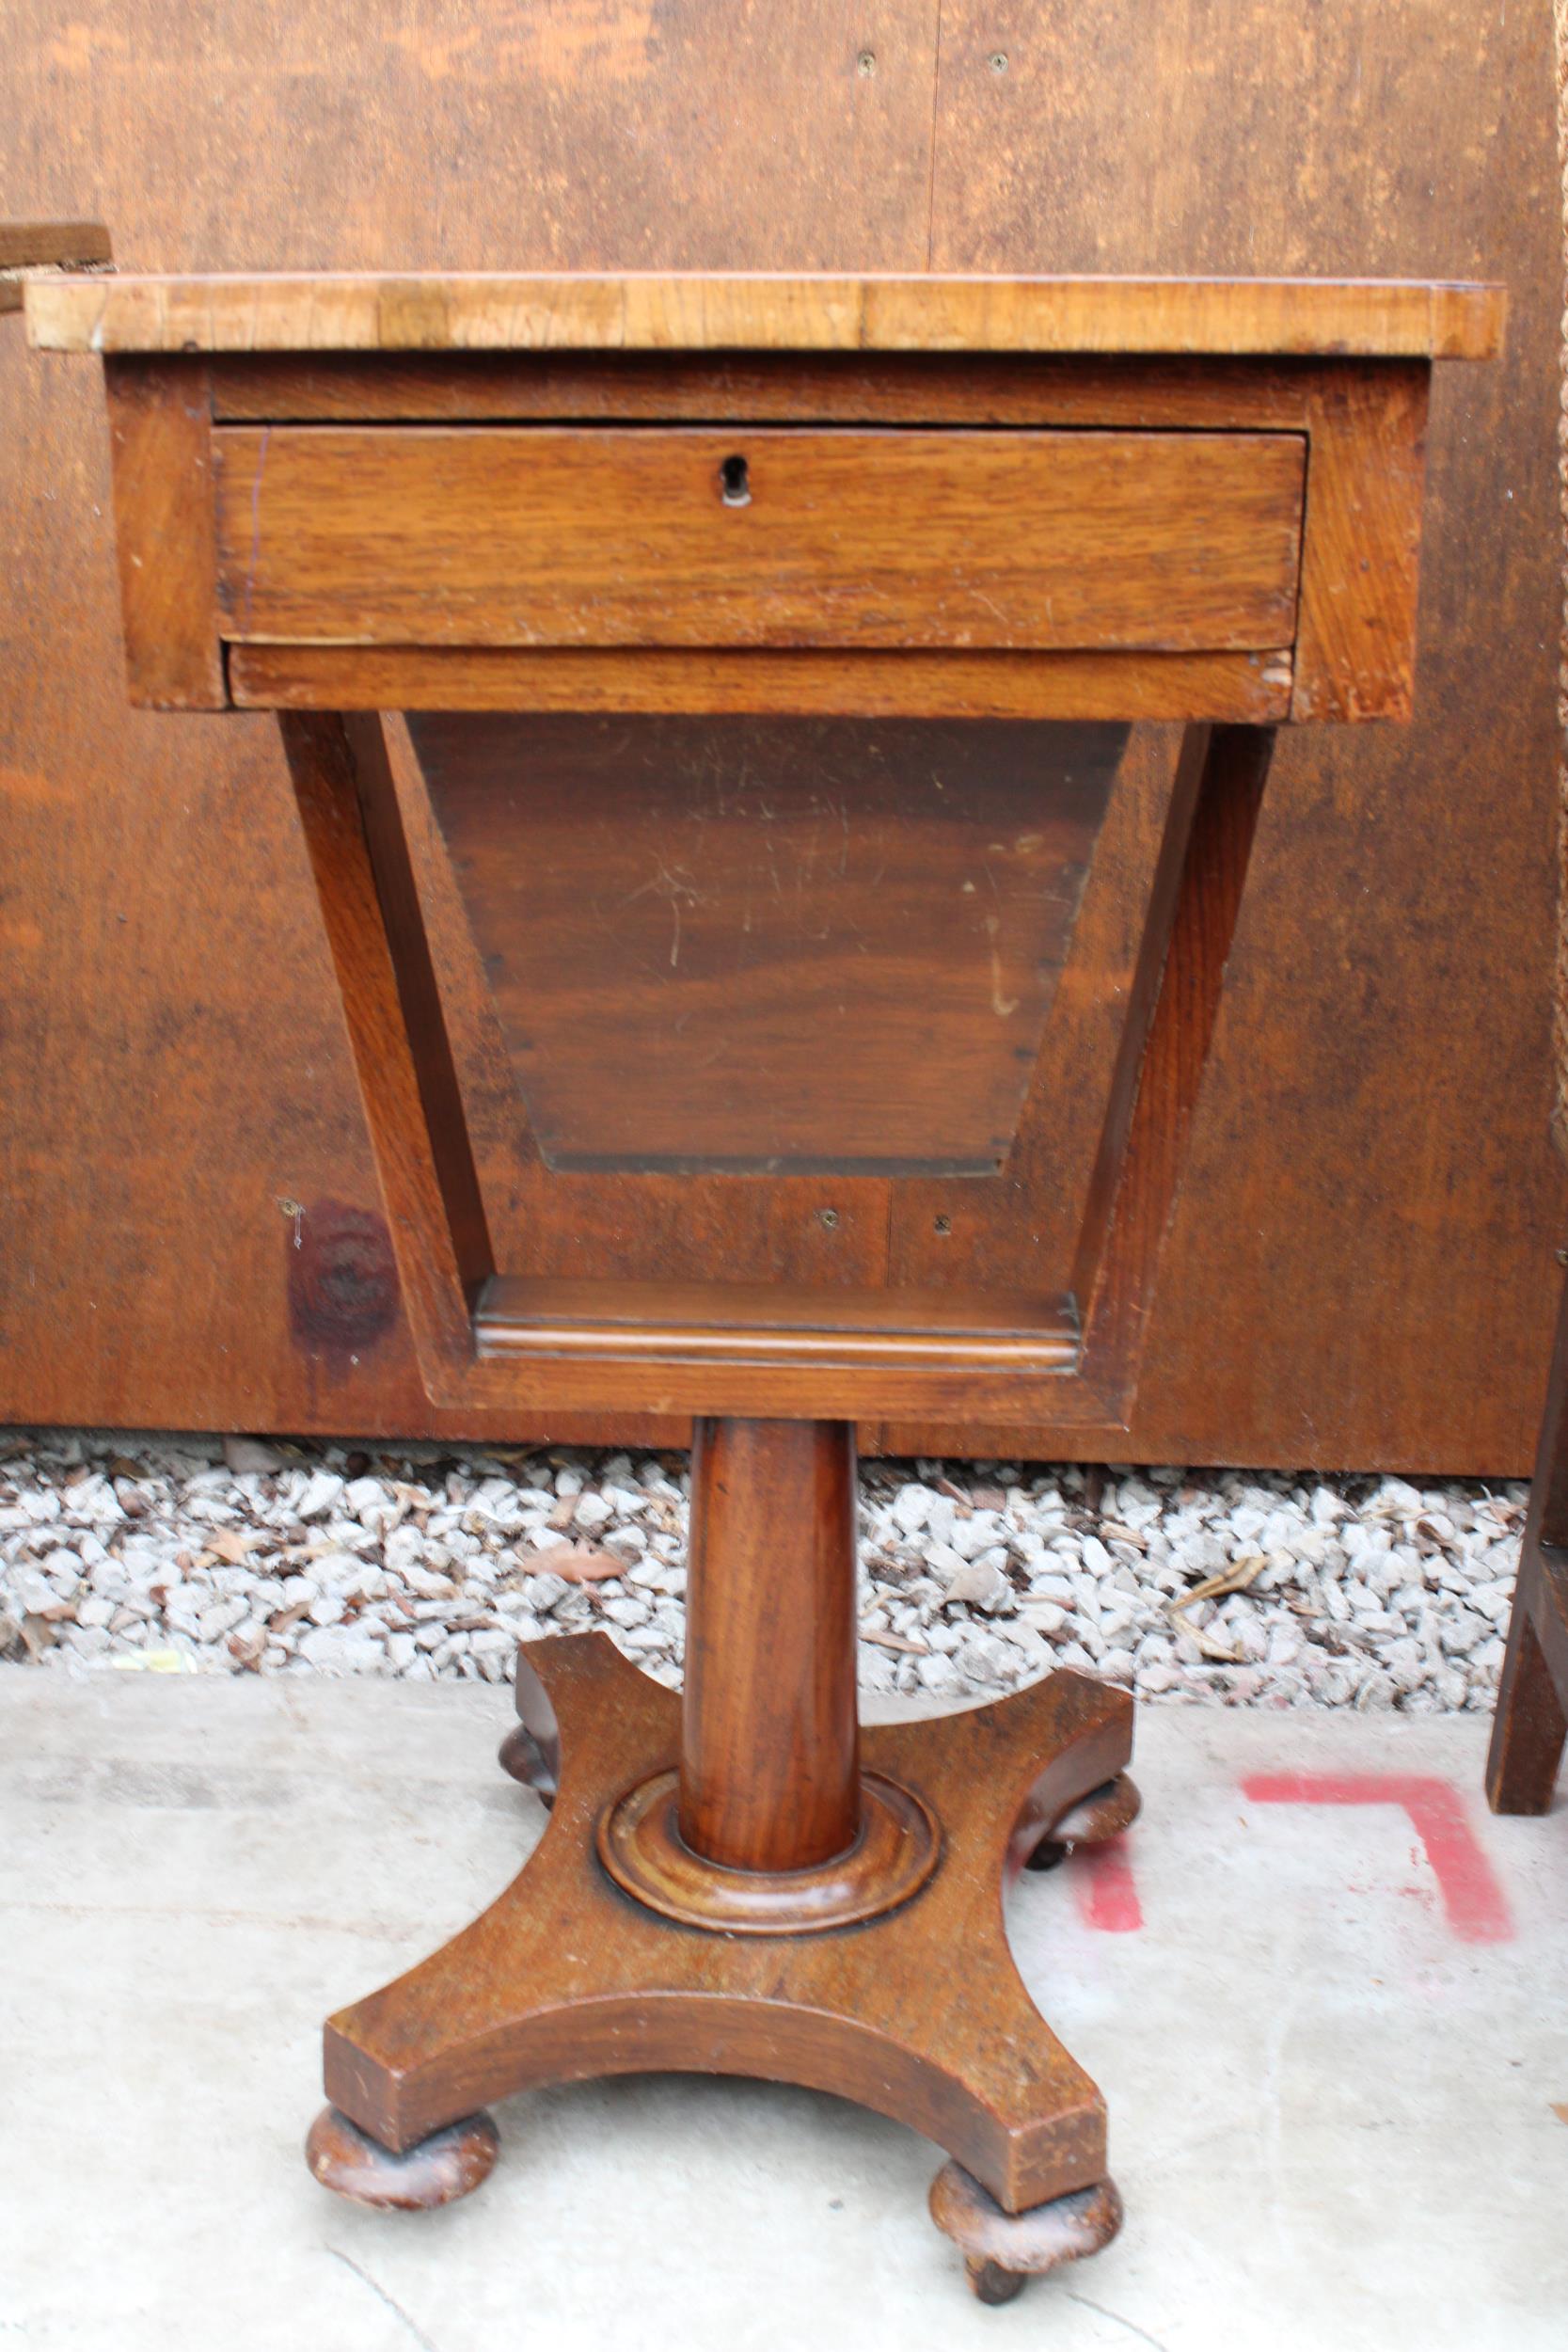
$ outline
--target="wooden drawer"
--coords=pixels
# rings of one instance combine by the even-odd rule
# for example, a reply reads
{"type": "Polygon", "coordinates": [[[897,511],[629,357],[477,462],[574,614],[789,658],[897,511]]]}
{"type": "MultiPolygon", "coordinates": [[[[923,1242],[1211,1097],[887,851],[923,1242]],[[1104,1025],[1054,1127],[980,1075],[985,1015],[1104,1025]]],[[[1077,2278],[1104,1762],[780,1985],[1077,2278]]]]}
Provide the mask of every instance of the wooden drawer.
{"type": "Polygon", "coordinates": [[[1288,647],[1294,636],[1307,443],[1295,433],[729,427],[221,427],[214,433],[218,599],[222,636],[234,642],[337,644],[1210,650],[1288,647]]]}

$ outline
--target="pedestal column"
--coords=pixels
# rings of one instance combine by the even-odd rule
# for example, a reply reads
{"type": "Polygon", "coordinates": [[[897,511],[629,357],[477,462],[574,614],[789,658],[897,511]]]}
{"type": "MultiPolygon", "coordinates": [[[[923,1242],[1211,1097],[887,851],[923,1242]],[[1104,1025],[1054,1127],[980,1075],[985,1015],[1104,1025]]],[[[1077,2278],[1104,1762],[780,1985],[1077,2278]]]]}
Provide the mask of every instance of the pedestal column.
{"type": "Polygon", "coordinates": [[[736,1869],[777,1871],[812,1867],[842,1853],[854,1842],[861,1823],[855,1621],[855,1438],[849,1422],[698,1419],[692,1454],[686,1674],[677,1826],[685,1845],[705,1860],[736,1869]]]}

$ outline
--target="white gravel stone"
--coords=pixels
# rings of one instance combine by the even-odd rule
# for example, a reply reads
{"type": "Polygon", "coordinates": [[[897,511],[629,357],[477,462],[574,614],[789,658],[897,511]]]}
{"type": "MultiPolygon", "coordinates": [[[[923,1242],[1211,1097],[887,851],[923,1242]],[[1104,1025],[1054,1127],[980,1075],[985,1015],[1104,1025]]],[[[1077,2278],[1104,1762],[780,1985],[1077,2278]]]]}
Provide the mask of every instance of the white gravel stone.
{"type": "Polygon", "coordinates": [[[892,1503],[892,1516],[895,1523],[906,1535],[913,1535],[927,1525],[929,1511],[934,1498],[928,1488],[916,1482],[900,1486],[892,1503]]]}
{"type": "Polygon", "coordinates": [[[920,1682],[927,1691],[939,1694],[958,1692],[962,1688],[963,1678],[960,1670],[951,1658],[938,1651],[916,1659],[916,1671],[920,1682]]]}
{"type": "Polygon", "coordinates": [[[344,1481],[341,1476],[324,1469],[317,1469],[309,1474],[294,1499],[294,1514],[302,1522],[322,1517],[338,1501],[343,1490],[344,1481]]]}
{"type": "MultiPolygon", "coordinates": [[[[553,1448],[517,1456],[429,1443],[380,1452],[267,1441],[53,1431],[0,1438],[0,1642],[48,1667],[84,1673],[175,1647],[210,1670],[509,1678],[517,1642],[599,1626],[668,1683],[679,1679],[684,1636],[686,1468],[681,1458],[553,1448]],[[578,1540],[618,1559],[621,1575],[578,1586],[533,1562],[578,1540]]],[[[1434,1710],[1490,1707],[1501,1661],[1527,1489],[1472,1483],[927,1461],[863,1465],[861,1502],[863,1629],[912,1646],[861,1645],[866,1688],[977,1702],[1065,1664],[1133,1684],[1141,1698],[1434,1710]],[[1208,1577],[1247,1572],[1245,1589],[1175,1612],[1208,1577]]]]}
{"type": "Polygon", "coordinates": [[[338,1674],[377,1671],[380,1661],[377,1646],[354,1631],[335,1626],[312,1629],[305,1634],[299,1644],[299,1655],[317,1670],[338,1674]]]}
{"type": "Polygon", "coordinates": [[[426,1597],[442,1598],[453,1593],[453,1581],[444,1564],[438,1566],[425,1565],[410,1559],[400,1570],[402,1580],[410,1591],[426,1597]]]}
{"type": "Polygon", "coordinates": [[[236,1476],[272,1473],[283,1468],[283,1456],[273,1447],[256,1439],[242,1436],[229,1436],[222,1440],[222,1451],[227,1467],[236,1476]]]}
{"type": "Polygon", "coordinates": [[[555,1609],[566,1598],[572,1588],[565,1580],[551,1572],[546,1571],[528,1576],[520,1588],[521,1596],[531,1610],[542,1615],[555,1609]]]}
{"type": "Polygon", "coordinates": [[[1011,1606],[1014,1599],[1013,1589],[999,1562],[989,1552],[977,1558],[961,1564],[948,1581],[945,1598],[949,1604],[965,1603],[974,1605],[991,1614],[1011,1606]]]}

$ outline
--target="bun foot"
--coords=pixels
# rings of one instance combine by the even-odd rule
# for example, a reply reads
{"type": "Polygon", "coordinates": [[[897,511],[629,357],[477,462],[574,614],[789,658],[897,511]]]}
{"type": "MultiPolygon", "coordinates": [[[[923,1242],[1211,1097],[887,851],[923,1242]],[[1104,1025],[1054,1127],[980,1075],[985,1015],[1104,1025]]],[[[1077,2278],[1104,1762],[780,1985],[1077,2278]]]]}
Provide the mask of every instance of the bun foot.
{"type": "Polygon", "coordinates": [[[973,2293],[981,2303],[993,2306],[1008,2302],[1021,2294],[1027,2281],[1027,2273],[1006,2270],[998,2264],[985,2259],[972,2257],[966,2259],[966,2275],[973,2293]]]}
{"type": "Polygon", "coordinates": [[[510,1776],[538,1793],[547,1811],[552,1807],[557,1790],[557,1774],[532,1733],[520,1722],[503,1736],[498,1751],[498,1761],[510,1776]]]}
{"type": "Polygon", "coordinates": [[[1044,2275],[1068,2263],[1097,2252],[1115,2236],[1122,2221],[1122,2202],[1109,2179],[1015,2214],[1006,2211],[968,2171],[951,2160],[933,2181],[928,2201],[934,2222],[963,2250],[970,2287],[982,2303],[1000,2304],[1018,2296],[1029,2277],[1044,2275]]]}
{"type": "Polygon", "coordinates": [[[351,2201],[374,2209],[406,2211],[432,2209],[457,2201],[482,2185],[493,2168],[499,2150],[499,2135],[491,2115],[481,2110],[430,2135],[399,2154],[363,2132],[337,2108],[328,2105],[316,2118],[306,2141],[307,2161],[316,2181],[351,2201]]]}
{"type": "Polygon", "coordinates": [[[527,1654],[530,1646],[542,1651],[544,1642],[519,1647],[515,1671],[515,1694],[518,1723],[502,1738],[498,1759],[511,1776],[536,1791],[547,1810],[552,1809],[559,1786],[561,1767],[561,1739],[555,1709],[544,1683],[527,1654]]]}
{"type": "Polygon", "coordinates": [[[1050,1824],[1046,1834],[1024,1857],[1024,1867],[1034,1871],[1051,1870],[1078,1849],[1100,1845],[1124,1831],[1136,1819],[1141,1805],[1140,1794],[1130,1776],[1122,1772],[1085,1797],[1067,1813],[1050,1824]]]}

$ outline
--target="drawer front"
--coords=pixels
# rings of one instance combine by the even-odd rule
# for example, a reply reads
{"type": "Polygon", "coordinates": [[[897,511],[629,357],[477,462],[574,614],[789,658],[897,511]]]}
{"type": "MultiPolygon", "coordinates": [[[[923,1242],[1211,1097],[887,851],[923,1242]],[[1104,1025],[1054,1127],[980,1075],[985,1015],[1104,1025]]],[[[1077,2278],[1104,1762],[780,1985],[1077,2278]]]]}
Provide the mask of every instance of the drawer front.
{"type": "Polygon", "coordinates": [[[1307,444],[1298,434],[798,428],[220,428],[214,433],[218,592],[222,634],[231,642],[481,646],[771,646],[1189,650],[1281,648],[1293,640],[1307,444]]]}

